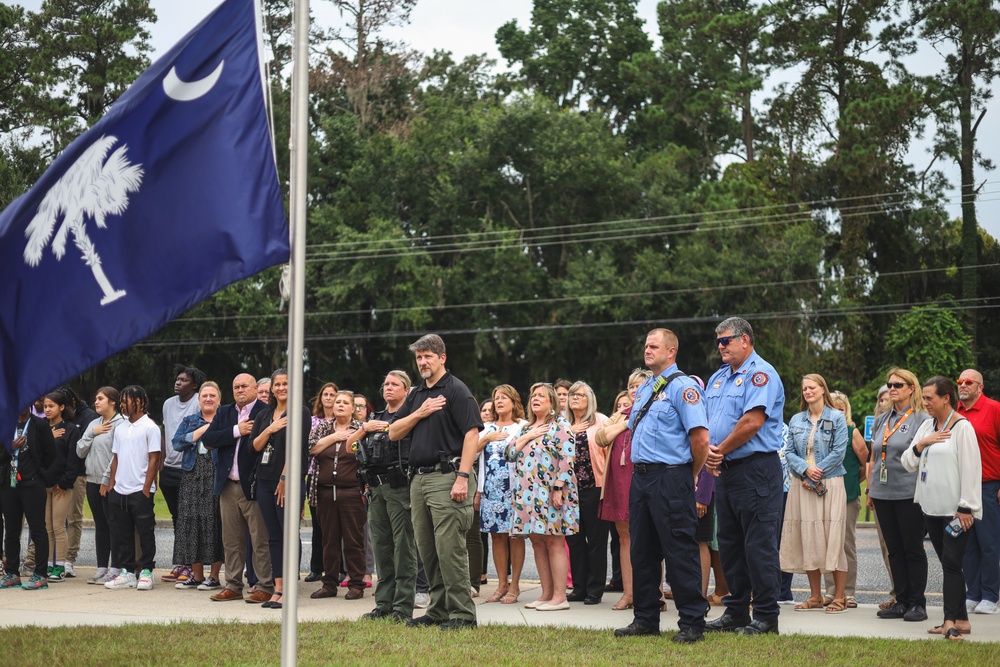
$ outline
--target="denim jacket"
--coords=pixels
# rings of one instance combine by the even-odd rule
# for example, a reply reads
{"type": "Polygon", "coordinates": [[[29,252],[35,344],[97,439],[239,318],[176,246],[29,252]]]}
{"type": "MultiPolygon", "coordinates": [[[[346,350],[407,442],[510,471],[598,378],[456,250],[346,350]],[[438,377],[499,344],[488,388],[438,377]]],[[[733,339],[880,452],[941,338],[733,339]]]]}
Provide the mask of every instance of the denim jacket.
{"type": "Polygon", "coordinates": [[[199,428],[208,423],[202,416],[200,411],[184,417],[172,440],[172,445],[174,450],[182,452],[182,460],[181,467],[183,471],[189,472],[194,469],[199,449],[198,444],[190,441],[190,436],[199,428]]]}
{"type": "MultiPolygon", "coordinates": [[[[840,411],[825,406],[813,439],[814,453],[814,464],[823,471],[823,478],[842,476],[846,474],[843,462],[848,447],[846,418],[840,411]]],[[[805,459],[809,435],[812,429],[808,411],[804,411],[793,416],[789,422],[789,436],[786,449],[786,457],[790,470],[795,477],[802,478],[809,464],[805,459]]]]}

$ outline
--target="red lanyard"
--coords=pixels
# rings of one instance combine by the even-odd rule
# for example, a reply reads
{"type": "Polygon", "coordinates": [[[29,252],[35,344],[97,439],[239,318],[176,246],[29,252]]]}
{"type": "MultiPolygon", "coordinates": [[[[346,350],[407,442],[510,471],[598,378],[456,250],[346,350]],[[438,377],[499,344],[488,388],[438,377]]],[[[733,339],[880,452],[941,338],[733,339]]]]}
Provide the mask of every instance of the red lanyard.
{"type": "Polygon", "coordinates": [[[892,429],[890,432],[889,427],[889,419],[887,419],[885,429],[882,448],[881,451],[881,461],[884,463],[886,459],[887,440],[894,434],[913,411],[912,406],[902,417],[892,429]]]}

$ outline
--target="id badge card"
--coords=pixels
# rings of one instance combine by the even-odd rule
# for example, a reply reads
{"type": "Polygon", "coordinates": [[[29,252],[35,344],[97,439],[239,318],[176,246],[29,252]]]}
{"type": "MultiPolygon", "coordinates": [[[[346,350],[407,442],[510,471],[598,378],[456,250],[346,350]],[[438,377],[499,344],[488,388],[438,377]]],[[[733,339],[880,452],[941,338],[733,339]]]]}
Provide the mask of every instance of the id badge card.
{"type": "Polygon", "coordinates": [[[198,446],[198,453],[201,454],[208,454],[208,450],[207,449],[204,445],[202,441],[199,441],[198,446]]]}
{"type": "Polygon", "coordinates": [[[262,455],[261,464],[268,465],[270,460],[273,449],[269,444],[265,449],[262,455]]]}
{"type": "Polygon", "coordinates": [[[922,471],[920,475],[920,481],[923,483],[927,482],[926,481],[926,471],[922,471]]]}
{"type": "Polygon", "coordinates": [[[888,477],[886,465],[882,464],[880,470],[879,479],[880,483],[884,485],[888,483],[888,477]]]}

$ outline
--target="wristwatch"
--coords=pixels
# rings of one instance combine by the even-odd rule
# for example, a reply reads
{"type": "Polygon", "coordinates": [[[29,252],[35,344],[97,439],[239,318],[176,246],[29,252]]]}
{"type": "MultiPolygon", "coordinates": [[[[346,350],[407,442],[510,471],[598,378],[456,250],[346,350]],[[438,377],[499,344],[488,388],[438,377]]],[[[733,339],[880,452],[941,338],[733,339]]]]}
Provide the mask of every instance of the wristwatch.
{"type": "Polygon", "coordinates": [[[464,472],[460,471],[457,471],[456,474],[459,477],[465,478],[467,481],[470,477],[469,473],[464,472]]]}

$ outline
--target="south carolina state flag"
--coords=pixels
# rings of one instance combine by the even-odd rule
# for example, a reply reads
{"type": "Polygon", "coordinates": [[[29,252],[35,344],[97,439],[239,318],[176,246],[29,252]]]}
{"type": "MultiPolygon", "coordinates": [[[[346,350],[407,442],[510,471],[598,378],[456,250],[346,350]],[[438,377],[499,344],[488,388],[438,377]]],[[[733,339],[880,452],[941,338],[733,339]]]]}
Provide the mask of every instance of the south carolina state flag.
{"type": "Polygon", "coordinates": [[[45,392],[154,332],[193,305],[227,285],[289,259],[289,237],[266,114],[260,38],[254,0],[228,0],[139,77],[96,125],[74,141],[56,160],[35,186],[0,213],[0,440],[9,440],[17,412],[45,392]]]}

